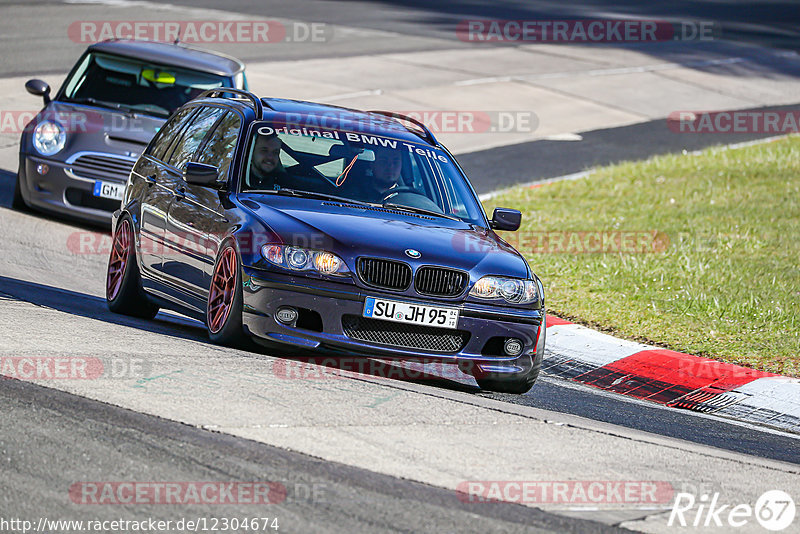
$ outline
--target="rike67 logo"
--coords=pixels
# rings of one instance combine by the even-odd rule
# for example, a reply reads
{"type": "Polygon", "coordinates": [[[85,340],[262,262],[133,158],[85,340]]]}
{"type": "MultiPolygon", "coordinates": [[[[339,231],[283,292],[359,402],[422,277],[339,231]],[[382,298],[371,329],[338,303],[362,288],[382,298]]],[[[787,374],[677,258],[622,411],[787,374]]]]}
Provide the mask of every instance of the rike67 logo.
{"type": "Polygon", "coordinates": [[[795,503],[789,494],[780,490],[770,490],[761,495],[753,507],[749,504],[733,504],[720,502],[720,494],[716,492],[712,495],[704,494],[697,498],[692,493],[677,493],[667,524],[673,526],[707,528],[718,528],[722,527],[739,528],[751,524],[755,520],[765,529],[772,531],[783,531],[793,524],[796,513],[795,503]]]}

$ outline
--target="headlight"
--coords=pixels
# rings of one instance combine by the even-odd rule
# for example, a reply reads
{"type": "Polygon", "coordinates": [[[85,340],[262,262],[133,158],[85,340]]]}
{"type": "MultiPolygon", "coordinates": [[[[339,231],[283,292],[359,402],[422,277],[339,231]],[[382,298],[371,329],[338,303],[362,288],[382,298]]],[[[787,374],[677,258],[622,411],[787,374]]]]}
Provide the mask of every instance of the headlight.
{"type": "Polygon", "coordinates": [[[509,303],[518,304],[528,304],[537,301],[539,297],[536,282],[532,280],[523,280],[519,279],[490,276],[485,276],[475,284],[470,292],[471,296],[482,299],[502,299],[509,303]]]}
{"type": "Polygon", "coordinates": [[[344,261],[336,255],[331,252],[310,250],[299,247],[272,244],[268,244],[261,247],[262,256],[269,262],[278,266],[298,271],[315,271],[323,275],[340,276],[346,276],[350,272],[344,261]]]}
{"type": "Polygon", "coordinates": [[[64,128],[56,122],[50,121],[42,121],[35,127],[33,135],[33,144],[36,150],[41,154],[47,156],[53,155],[60,151],[65,146],[66,134],[64,128]]]}
{"type": "Polygon", "coordinates": [[[298,270],[302,270],[307,267],[311,254],[304,249],[295,247],[289,247],[285,249],[285,256],[289,267],[298,270]]]}

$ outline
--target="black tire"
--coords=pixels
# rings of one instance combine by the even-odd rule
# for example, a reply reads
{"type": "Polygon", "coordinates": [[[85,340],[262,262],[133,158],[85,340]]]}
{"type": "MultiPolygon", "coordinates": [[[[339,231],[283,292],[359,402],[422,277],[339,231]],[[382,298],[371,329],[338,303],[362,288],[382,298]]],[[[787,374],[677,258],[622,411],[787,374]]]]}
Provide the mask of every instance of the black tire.
{"type": "Polygon", "coordinates": [[[159,307],[152,303],[146,298],[141,282],[141,278],[136,258],[133,234],[133,223],[129,215],[124,215],[120,220],[117,226],[117,230],[112,241],[112,250],[110,254],[106,280],[106,299],[109,310],[115,313],[135,317],[147,319],[153,319],[159,311],[159,307]],[[127,226],[131,233],[127,248],[124,252],[126,258],[119,288],[116,292],[112,289],[111,275],[112,265],[115,259],[114,255],[118,234],[127,226]]]}
{"type": "Polygon", "coordinates": [[[495,378],[475,379],[482,390],[501,393],[518,394],[523,394],[529,391],[533,386],[539,374],[539,368],[537,367],[524,376],[510,379],[501,379],[495,378]]]}
{"type": "Polygon", "coordinates": [[[15,186],[12,201],[12,208],[18,211],[28,211],[28,207],[22,195],[21,189],[20,177],[18,173],[15,182],[15,186]]]}
{"type": "Polygon", "coordinates": [[[213,343],[240,349],[253,350],[254,345],[251,339],[245,334],[242,319],[243,301],[241,261],[237,250],[233,242],[229,240],[220,247],[215,263],[212,279],[212,285],[209,289],[209,294],[206,312],[206,327],[209,338],[213,343]],[[230,305],[230,309],[221,326],[216,331],[212,330],[211,324],[212,320],[210,311],[213,285],[222,259],[228,249],[232,249],[235,259],[233,300],[230,305]]]}
{"type": "MultiPolygon", "coordinates": [[[[500,393],[519,394],[523,394],[529,391],[533,386],[539,375],[542,363],[543,355],[538,353],[534,359],[533,365],[529,372],[522,376],[515,376],[511,378],[499,378],[495,377],[487,378],[476,378],[476,381],[482,390],[491,391],[500,393]]],[[[546,337],[546,329],[543,329],[541,335],[546,337]]],[[[543,338],[541,345],[543,354],[544,341],[543,338]]],[[[545,323],[544,318],[542,324],[545,323]]]]}

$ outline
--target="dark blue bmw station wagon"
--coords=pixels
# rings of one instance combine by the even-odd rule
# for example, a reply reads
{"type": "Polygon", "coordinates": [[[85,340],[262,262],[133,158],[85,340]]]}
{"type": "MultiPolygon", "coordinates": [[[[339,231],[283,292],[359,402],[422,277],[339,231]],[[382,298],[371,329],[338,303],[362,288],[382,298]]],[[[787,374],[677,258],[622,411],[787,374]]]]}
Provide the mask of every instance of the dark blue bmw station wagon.
{"type": "Polygon", "coordinates": [[[365,112],[307,102],[270,98],[260,99],[244,90],[212,89],[178,110],[150,143],[131,171],[120,210],[114,214],[114,237],[107,278],[107,302],[113,312],[152,318],[162,306],[204,321],[212,342],[235,345],[250,340],[271,348],[300,348],[303,352],[448,362],[473,375],[483,389],[519,393],[529,390],[539,374],[545,343],[544,288],[522,255],[494,232],[519,229],[521,213],[498,207],[490,220],[456,160],[421,122],[390,112],[365,112]]]}

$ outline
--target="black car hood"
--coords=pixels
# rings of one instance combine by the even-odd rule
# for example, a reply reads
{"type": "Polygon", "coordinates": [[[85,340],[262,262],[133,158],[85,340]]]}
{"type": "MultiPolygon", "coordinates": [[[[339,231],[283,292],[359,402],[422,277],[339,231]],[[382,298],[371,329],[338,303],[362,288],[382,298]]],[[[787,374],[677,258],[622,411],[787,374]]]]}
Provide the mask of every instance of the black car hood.
{"type": "Polygon", "coordinates": [[[527,263],[515,250],[496,235],[493,231],[463,222],[390,210],[364,208],[352,205],[309,199],[248,194],[240,197],[259,219],[288,244],[332,251],[350,263],[358,256],[367,256],[395,259],[419,265],[441,265],[469,271],[475,276],[495,274],[519,277],[528,277],[527,263]],[[419,252],[419,258],[414,258],[405,253],[409,248],[419,252]]]}

